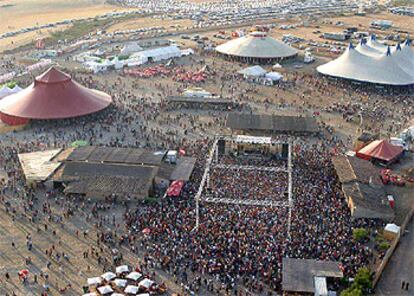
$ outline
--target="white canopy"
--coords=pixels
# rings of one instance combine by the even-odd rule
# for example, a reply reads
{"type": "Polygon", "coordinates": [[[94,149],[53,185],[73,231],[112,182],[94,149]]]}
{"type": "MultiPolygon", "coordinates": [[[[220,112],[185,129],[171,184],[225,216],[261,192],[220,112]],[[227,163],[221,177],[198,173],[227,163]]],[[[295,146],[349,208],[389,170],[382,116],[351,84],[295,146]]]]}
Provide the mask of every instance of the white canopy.
{"type": "Polygon", "coordinates": [[[118,274],[126,272],[129,272],[129,267],[126,265],[123,265],[116,267],[116,273],[118,274]]]}
{"type": "Polygon", "coordinates": [[[177,46],[171,45],[172,46],[160,47],[158,48],[141,51],[133,54],[131,56],[132,59],[137,59],[146,62],[150,59],[155,62],[159,61],[176,57],[181,57],[181,51],[177,46]]]}
{"type": "Polygon", "coordinates": [[[135,53],[143,50],[143,48],[136,42],[132,42],[125,44],[123,48],[121,49],[120,54],[123,55],[129,55],[133,53],[135,53]]]}
{"type": "Polygon", "coordinates": [[[22,91],[20,90],[24,90],[22,88],[17,85],[15,85],[14,88],[11,89],[13,93],[16,93],[22,91]]]}
{"type": "Polygon", "coordinates": [[[124,294],[118,293],[115,293],[111,294],[111,296],[126,296],[124,294]]]}
{"type": "Polygon", "coordinates": [[[81,296],[98,296],[96,293],[92,292],[90,293],[84,294],[81,296]]]}
{"type": "Polygon", "coordinates": [[[117,287],[121,287],[121,288],[126,286],[127,284],[127,280],[123,279],[115,279],[114,282],[117,287]]]}
{"type": "Polygon", "coordinates": [[[103,295],[108,294],[113,292],[113,290],[110,285],[107,285],[100,287],[96,290],[100,291],[98,292],[103,295]]]}
{"type": "Polygon", "coordinates": [[[88,278],[87,280],[87,284],[90,285],[97,285],[101,284],[102,280],[100,277],[91,277],[93,278],[88,278]]]}
{"type": "Polygon", "coordinates": [[[8,86],[4,85],[0,88],[0,99],[1,99],[11,94],[13,94],[12,90],[11,90],[8,86]]]}
{"type": "Polygon", "coordinates": [[[266,74],[266,70],[264,70],[261,66],[255,65],[257,66],[252,66],[241,70],[237,72],[237,73],[241,74],[245,76],[249,76],[260,77],[265,75],[266,74]]]}
{"type": "Polygon", "coordinates": [[[132,272],[125,277],[128,279],[130,279],[136,281],[140,279],[143,275],[141,273],[133,271],[134,272],[132,272]]]}
{"type": "Polygon", "coordinates": [[[400,232],[400,227],[393,223],[389,224],[388,223],[385,227],[385,231],[391,232],[397,234],[400,232]]]}
{"type": "Polygon", "coordinates": [[[282,76],[279,72],[270,72],[266,74],[265,77],[272,80],[273,81],[278,81],[283,78],[283,74],[282,76]]]}
{"type": "Polygon", "coordinates": [[[234,39],[216,47],[216,51],[217,51],[223,54],[240,57],[261,58],[284,58],[296,55],[297,54],[297,50],[282,42],[269,37],[263,32],[252,32],[251,34],[235,39],[234,39]]]}
{"type": "Polygon", "coordinates": [[[110,281],[116,277],[116,274],[112,272],[107,272],[103,274],[102,273],[101,278],[107,281],[110,281]]]}
{"type": "Polygon", "coordinates": [[[405,45],[400,49],[393,50],[389,47],[382,45],[374,40],[365,44],[361,44],[356,48],[350,45],[341,56],[334,60],[318,67],[317,71],[325,75],[366,82],[388,85],[409,85],[414,84],[414,67],[413,63],[414,55],[413,51],[409,46],[405,45]],[[387,50],[381,54],[381,46],[385,46],[387,50]]]}
{"type": "Polygon", "coordinates": [[[134,295],[138,293],[139,289],[139,287],[137,286],[131,285],[129,285],[125,288],[124,292],[128,294],[134,294],[134,295]]]}
{"type": "Polygon", "coordinates": [[[147,289],[149,289],[154,283],[155,285],[155,282],[147,278],[143,279],[143,280],[139,282],[139,286],[143,287],[147,289]]]}

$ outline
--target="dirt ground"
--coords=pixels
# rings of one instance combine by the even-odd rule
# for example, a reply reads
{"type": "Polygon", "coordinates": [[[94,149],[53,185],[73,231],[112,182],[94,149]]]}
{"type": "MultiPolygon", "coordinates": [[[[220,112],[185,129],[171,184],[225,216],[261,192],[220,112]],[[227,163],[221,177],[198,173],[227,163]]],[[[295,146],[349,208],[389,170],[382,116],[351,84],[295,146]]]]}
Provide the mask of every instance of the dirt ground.
{"type": "MultiPolygon", "coordinates": [[[[79,19],[97,16],[110,12],[118,12],[127,10],[129,9],[106,4],[104,0],[74,0],[70,1],[60,0],[0,0],[0,30],[0,34],[10,31],[18,30],[22,28],[51,23],[68,19],[79,19]]],[[[41,37],[48,37],[52,31],[57,31],[65,29],[69,27],[64,25],[35,32],[29,32],[0,40],[0,52],[9,49],[17,47],[31,42],[41,37]]]]}

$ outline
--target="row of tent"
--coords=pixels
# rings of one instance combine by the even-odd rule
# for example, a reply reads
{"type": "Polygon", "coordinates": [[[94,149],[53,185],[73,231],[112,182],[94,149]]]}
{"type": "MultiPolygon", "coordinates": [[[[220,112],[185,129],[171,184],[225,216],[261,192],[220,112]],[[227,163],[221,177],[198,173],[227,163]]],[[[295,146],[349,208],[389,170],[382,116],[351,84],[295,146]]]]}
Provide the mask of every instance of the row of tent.
{"type": "Polygon", "coordinates": [[[343,54],[336,59],[318,67],[317,71],[322,74],[335,77],[376,84],[402,86],[414,84],[414,50],[412,49],[410,40],[408,39],[402,44],[398,44],[394,46],[389,46],[377,41],[375,35],[371,35],[368,40],[364,39],[356,46],[350,44],[343,54]]]}
{"type": "MultiPolygon", "coordinates": [[[[84,56],[80,57],[84,62],[85,67],[91,70],[95,73],[102,72],[106,71],[112,68],[117,69],[121,69],[124,67],[132,67],[141,65],[145,64],[149,62],[159,62],[161,61],[184,56],[194,54],[193,50],[189,48],[189,49],[180,50],[177,46],[173,45],[168,46],[145,50],[139,51],[132,54],[126,59],[121,59],[115,56],[112,60],[107,59],[103,59],[91,56],[86,57],[84,56]]],[[[82,61],[79,58],[78,61],[82,61]]]]}
{"type": "Polygon", "coordinates": [[[12,88],[9,88],[9,86],[5,85],[3,85],[0,89],[0,99],[2,99],[7,96],[20,92],[23,89],[16,85],[12,88]]]}

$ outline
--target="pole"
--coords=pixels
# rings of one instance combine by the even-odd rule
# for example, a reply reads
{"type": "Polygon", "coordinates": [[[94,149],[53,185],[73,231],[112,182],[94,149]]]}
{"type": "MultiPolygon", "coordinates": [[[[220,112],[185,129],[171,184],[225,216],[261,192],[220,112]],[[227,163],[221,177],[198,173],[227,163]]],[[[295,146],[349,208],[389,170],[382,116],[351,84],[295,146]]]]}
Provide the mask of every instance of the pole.
{"type": "Polygon", "coordinates": [[[288,201],[289,205],[288,220],[288,236],[290,239],[291,223],[292,209],[293,205],[292,190],[292,141],[293,140],[289,139],[288,144],[288,201]]]}

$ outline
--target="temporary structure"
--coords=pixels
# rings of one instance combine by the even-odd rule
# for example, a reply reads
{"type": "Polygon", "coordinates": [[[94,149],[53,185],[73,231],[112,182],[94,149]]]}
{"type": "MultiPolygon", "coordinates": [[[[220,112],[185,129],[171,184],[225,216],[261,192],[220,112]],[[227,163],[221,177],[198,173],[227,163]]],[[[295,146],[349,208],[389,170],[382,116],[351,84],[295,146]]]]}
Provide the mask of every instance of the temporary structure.
{"type": "Polygon", "coordinates": [[[110,285],[105,285],[107,286],[98,287],[97,290],[98,290],[100,294],[104,295],[109,294],[113,292],[113,290],[110,285]]]}
{"type": "Polygon", "coordinates": [[[169,46],[152,49],[141,51],[132,55],[131,58],[133,59],[137,59],[143,61],[144,63],[153,61],[154,62],[182,56],[181,50],[176,46],[171,45],[173,46],[169,46]]]}
{"type": "Polygon", "coordinates": [[[110,281],[116,277],[116,274],[112,272],[107,272],[103,274],[102,273],[101,278],[107,281],[110,281]]]}
{"type": "Polygon", "coordinates": [[[90,285],[97,285],[101,284],[102,280],[100,277],[91,277],[93,278],[88,278],[87,280],[87,284],[90,285]]]}
{"type": "Polygon", "coordinates": [[[13,93],[11,89],[8,86],[4,85],[0,88],[0,99],[1,99],[13,93]]]}
{"type": "Polygon", "coordinates": [[[3,85],[0,89],[0,99],[1,99],[7,96],[20,92],[23,89],[16,85],[12,88],[10,88],[6,85],[3,85]]]}
{"type": "Polygon", "coordinates": [[[387,224],[384,229],[384,236],[388,239],[392,239],[396,237],[400,232],[401,231],[401,227],[393,223],[389,223],[391,224],[387,224]]]}
{"type": "Polygon", "coordinates": [[[245,77],[264,77],[267,72],[260,66],[257,65],[255,66],[248,67],[237,72],[237,73],[241,74],[245,77]]]}
{"type": "Polygon", "coordinates": [[[265,73],[265,78],[269,79],[273,81],[278,81],[283,78],[283,74],[282,76],[279,72],[270,72],[266,74],[265,73]]]}
{"type": "Polygon", "coordinates": [[[363,41],[355,48],[351,43],[341,56],[334,60],[318,67],[317,71],[322,74],[335,77],[377,84],[401,86],[414,84],[414,53],[409,44],[408,40],[404,46],[398,45],[393,48],[383,44],[372,38],[367,42],[363,41]]]}
{"type": "Polygon", "coordinates": [[[120,54],[121,55],[129,55],[143,50],[143,48],[136,42],[132,42],[125,44],[123,48],[121,49],[120,54]]]}
{"type": "Polygon", "coordinates": [[[26,123],[30,119],[59,119],[77,117],[93,113],[104,109],[110,105],[112,101],[111,96],[103,92],[97,90],[89,89],[72,80],[70,76],[53,67],[34,79],[36,80],[30,86],[16,94],[11,95],[5,98],[0,101],[0,117],[2,121],[8,124],[13,125],[26,123]]]}
{"type": "Polygon", "coordinates": [[[391,162],[397,159],[401,155],[403,151],[402,147],[392,145],[388,141],[384,140],[375,140],[360,150],[356,153],[357,157],[368,160],[375,159],[387,162],[391,162]]]}
{"type": "Polygon", "coordinates": [[[248,35],[227,42],[216,47],[216,51],[224,55],[248,61],[265,62],[271,63],[277,60],[294,56],[297,54],[297,50],[282,42],[267,36],[266,32],[253,32],[248,35]]]}
{"type": "Polygon", "coordinates": [[[139,292],[139,287],[134,285],[129,285],[125,288],[124,292],[128,294],[135,294],[133,295],[137,294],[138,290],[139,292]]]}
{"type": "Polygon", "coordinates": [[[132,272],[126,276],[126,279],[129,279],[135,281],[139,280],[142,276],[142,274],[134,271],[132,272]]]}

